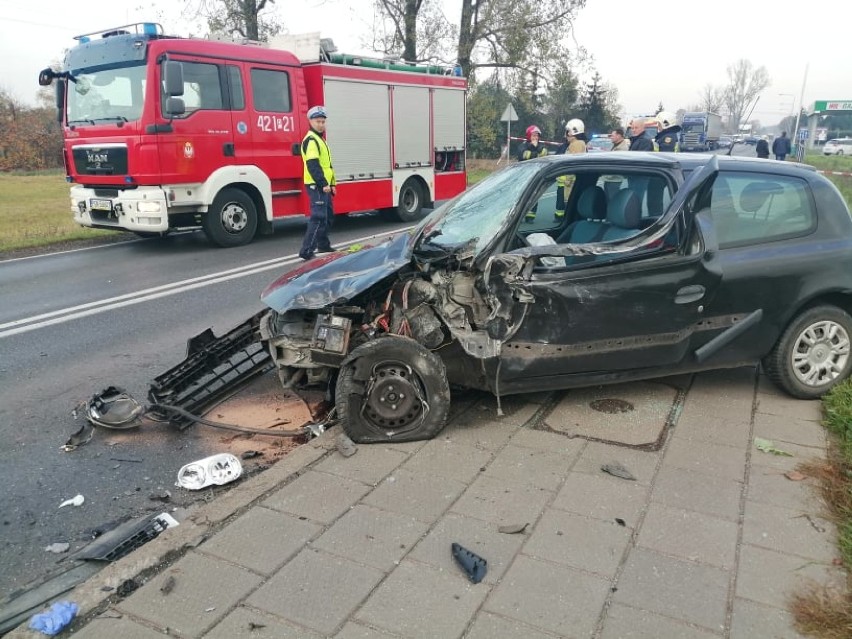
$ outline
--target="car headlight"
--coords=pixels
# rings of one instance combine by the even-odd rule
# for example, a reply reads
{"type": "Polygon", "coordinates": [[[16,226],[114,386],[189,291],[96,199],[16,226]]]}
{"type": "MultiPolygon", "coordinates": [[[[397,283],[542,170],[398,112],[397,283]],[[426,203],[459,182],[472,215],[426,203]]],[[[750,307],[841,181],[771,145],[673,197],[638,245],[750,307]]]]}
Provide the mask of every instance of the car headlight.
{"type": "Polygon", "coordinates": [[[212,485],[222,485],[238,479],[242,472],[242,466],[240,462],[234,455],[227,453],[221,453],[185,465],[178,472],[177,486],[193,490],[197,490],[212,485]]]}

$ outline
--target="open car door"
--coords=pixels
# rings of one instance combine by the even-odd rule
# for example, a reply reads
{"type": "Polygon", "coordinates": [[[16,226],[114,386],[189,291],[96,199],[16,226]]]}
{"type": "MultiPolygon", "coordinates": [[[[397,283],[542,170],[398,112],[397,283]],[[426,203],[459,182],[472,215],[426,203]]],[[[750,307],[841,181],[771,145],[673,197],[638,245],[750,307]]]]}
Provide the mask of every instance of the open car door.
{"type": "Polygon", "coordinates": [[[513,326],[501,351],[500,389],[516,391],[571,387],[571,377],[600,376],[602,380],[613,380],[637,371],[665,368],[673,372],[694,360],[690,347],[692,333],[703,329],[702,319],[707,302],[713,297],[722,276],[706,267],[705,255],[715,250],[711,232],[706,242],[701,232],[693,229],[693,205],[709,188],[718,173],[718,160],[714,157],[679,189],[666,212],[656,224],[629,239],[606,243],[559,245],[527,248],[492,257],[486,272],[528,273],[511,281],[486,276],[486,284],[493,299],[519,307],[503,314],[513,326]],[[539,267],[541,256],[568,257],[563,267],[539,267]],[[524,260],[525,268],[506,269],[506,263],[524,260]]]}

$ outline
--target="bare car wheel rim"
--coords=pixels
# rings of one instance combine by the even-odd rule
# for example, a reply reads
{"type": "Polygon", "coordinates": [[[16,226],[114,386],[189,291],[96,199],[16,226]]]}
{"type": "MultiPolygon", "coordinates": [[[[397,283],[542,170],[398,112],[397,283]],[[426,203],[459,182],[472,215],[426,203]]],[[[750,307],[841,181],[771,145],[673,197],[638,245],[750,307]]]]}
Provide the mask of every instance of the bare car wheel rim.
{"type": "Polygon", "coordinates": [[[223,207],[221,213],[221,219],[223,228],[230,233],[238,233],[244,230],[248,223],[248,216],[244,207],[234,202],[230,202],[223,207]]]}
{"type": "Polygon", "coordinates": [[[848,333],[841,325],[833,321],[820,321],[807,326],[798,336],[791,356],[794,375],[804,385],[812,387],[822,386],[836,380],[845,369],[849,355],[850,342],[848,333]]]}
{"type": "Polygon", "coordinates": [[[428,408],[422,397],[422,386],[419,379],[409,366],[400,362],[383,362],[376,365],[367,386],[362,405],[362,416],[374,426],[385,431],[404,431],[421,422],[428,408]]]}

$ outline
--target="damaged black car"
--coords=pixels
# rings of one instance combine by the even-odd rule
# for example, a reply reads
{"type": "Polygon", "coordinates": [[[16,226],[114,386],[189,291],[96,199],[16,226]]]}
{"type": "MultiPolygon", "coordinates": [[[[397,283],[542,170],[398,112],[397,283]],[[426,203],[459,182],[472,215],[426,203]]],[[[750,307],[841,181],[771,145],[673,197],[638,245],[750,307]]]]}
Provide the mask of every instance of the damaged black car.
{"type": "Polygon", "coordinates": [[[328,388],[344,431],[356,442],[406,441],[433,438],[446,424],[452,387],[479,389],[501,395],[619,382],[760,363],[770,378],[787,393],[800,398],[817,398],[849,375],[852,316],[852,217],[836,187],[809,167],[770,161],[700,155],[612,153],[546,158],[507,166],[436,210],[416,228],[375,246],[359,246],[315,259],[278,278],[261,295],[268,309],[219,339],[209,331],[191,340],[188,359],[155,381],[149,394],[154,402],[200,410],[249,377],[274,368],[285,388],[328,388]]]}

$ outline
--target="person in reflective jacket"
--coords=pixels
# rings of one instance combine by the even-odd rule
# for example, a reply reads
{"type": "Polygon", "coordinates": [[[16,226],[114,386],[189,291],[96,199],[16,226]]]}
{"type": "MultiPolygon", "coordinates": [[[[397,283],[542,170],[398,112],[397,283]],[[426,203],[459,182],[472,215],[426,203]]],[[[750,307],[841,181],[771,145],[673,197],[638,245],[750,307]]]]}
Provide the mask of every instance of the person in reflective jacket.
{"type": "Polygon", "coordinates": [[[332,204],[332,198],[336,193],[336,182],[329,148],[323,136],[326,125],[326,111],[324,106],[314,106],[306,113],[311,127],[302,141],[301,151],[304,167],[303,178],[310,204],[310,217],[299,255],[303,260],[309,260],[319,253],[329,253],[333,251],[328,234],[333,221],[334,214],[332,204]]]}

